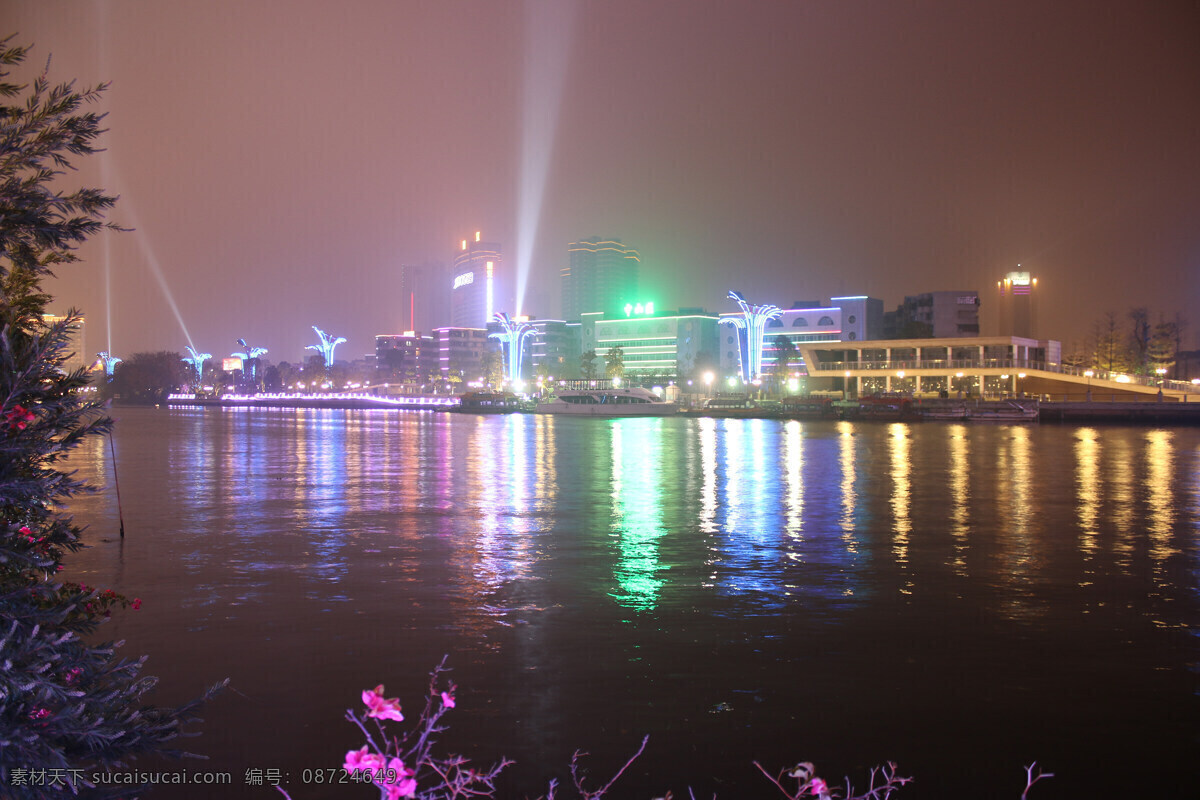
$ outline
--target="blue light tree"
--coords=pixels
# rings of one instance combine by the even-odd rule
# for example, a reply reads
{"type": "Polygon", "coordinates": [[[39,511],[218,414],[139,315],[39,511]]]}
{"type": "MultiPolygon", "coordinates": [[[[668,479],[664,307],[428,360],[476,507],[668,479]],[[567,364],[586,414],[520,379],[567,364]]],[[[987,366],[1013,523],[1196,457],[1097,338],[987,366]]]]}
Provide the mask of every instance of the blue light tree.
{"type": "Polygon", "coordinates": [[[187,358],[181,360],[188,363],[195,369],[197,377],[197,384],[202,381],[203,362],[213,357],[208,353],[199,353],[190,345],[186,348],[191,355],[187,358]]]}
{"type": "Polygon", "coordinates": [[[742,317],[729,317],[721,319],[722,323],[732,324],[738,330],[738,343],[741,356],[741,377],[744,382],[750,383],[760,378],[762,373],[762,350],[766,326],[769,320],[777,318],[782,315],[782,309],[771,304],[751,306],[740,292],[732,291],[727,296],[737,302],[742,312],[742,317]],[[743,338],[742,331],[746,332],[743,338]]]}
{"type": "Polygon", "coordinates": [[[525,322],[513,320],[505,312],[497,312],[492,319],[501,326],[502,332],[490,333],[489,338],[499,339],[507,348],[507,355],[508,367],[507,371],[508,381],[515,387],[521,383],[521,369],[525,339],[536,334],[536,330],[533,326],[525,322]]]}
{"type": "Polygon", "coordinates": [[[243,371],[243,379],[249,382],[255,382],[257,377],[257,358],[268,353],[267,348],[254,347],[250,347],[244,338],[240,338],[236,341],[244,350],[232,353],[233,356],[242,357],[244,366],[243,371]]]}
{"type": "Polygon", "coordinates": [[[320,344],[307,346],[305,349],[317,351],[322,354],[325,362],[325,367],[328,368],[332,366],[334,362],[334,351],[337,345],[348,341],[343,337],[339,337],[335,338],[327,334],[315,326],[313,328],[320,340],[320,344]]]}
{"type": "Polygon", "coordinates": [[[102,362],[107,378],[111,380],[117,363],[121,363],[122,359],[105,351],[102,351],[97,354],[97,359],[102,362]]]}

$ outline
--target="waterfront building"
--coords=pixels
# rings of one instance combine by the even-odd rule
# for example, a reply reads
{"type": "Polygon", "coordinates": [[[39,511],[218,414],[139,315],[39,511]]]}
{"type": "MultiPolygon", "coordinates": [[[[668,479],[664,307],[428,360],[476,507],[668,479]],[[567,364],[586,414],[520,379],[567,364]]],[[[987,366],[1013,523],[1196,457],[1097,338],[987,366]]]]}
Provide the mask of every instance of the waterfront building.
{"type": "Polygon", "coordinates": [[[478,381],[482,376],[484,354],[489,351],[497,351],[501,348],[497,341],[488,338],[488,328],[472,328],[452,326],[433,330],[433,339],[437,349],[438,369],[436,373],[443,380],[453,383],[478,381]]]}
{"type": "Polygon", "coordinates": [[[499,308],[508,306],[508,281],[504,274],[501,250],[499,243],[482,241],[480,232],[475,232],[473,239],[463,239],[453,262],[453,274],[449,287],[451,294],[451,326],[461,328],[486,328],[499,308]]]}
{"type": "Polygon", "coordinates": [[[432,376],[440,373],[440,363],[437,357],[439,352],[432,335],[410,330],[400,334],[375,336],[374,366],[376,374],[376,382],[396,382],[421,385],[430,382],[432,376]]]}
{"type": "Polygon", "coordinates": [[[831,297],[829,305],[842,310],[841,330],[843,338],[848,341],[869,340],[884,338],[884,321],[883,300],[866,296],[831,297]]]}
{"type": "Polygon", "coordinates": [[[603,374],[604,356],[613,348],[621,347],[626,375],[632,379],[640,377],[681,381],[691,377],[698,365],[714,361],[719,345],[717,325],[719,315],[696,308],[685,308],[674,311],[658,311],[650,304],[633,303],[628,312],[623,310],[616,314],[601,312],[583,312],[580,325],[580,353],[594,350],[597,355],[598,374],[603,374]]]}
{"type": "Polygon", "coordinates": [[[640,261],[638,251],[623,244],[619,239],[593,237],[568,244],[568,265],[561,270],[562,312],[564,320],[580,320],[583,313],[597,311],[615,314],[628,303],[636,303],[638,292],[638,276],[640,261]]]}
{"type": "Polygon", "coordinates": [[[581,350],[581,323],[547,319],[528,321],[535,331],[529,352],[529,361],[534,370],[544,368],[544,374],[557,378],[579,378],[581,350]]]}
{"type": "MultiPolygon", "coordinates": [[[[978,337],[920,338],[859,342],[812,342],[798,345],[807,367],[808,391],[844,393],[850,397],[884,393],[960,397],[1028,396],[1077,401],[1102,397],[1112,400],[1134,400],[1154,395],[1159,387],[1149,378],[1097,372],[1062,364],[1061,342],[1013,336],[978,337]]],[[[1182,394],[1181,384],[1169,387],[1172,394],[1182,394]]]]}
{"type": "Polygon", "coordinates": [[[1036,302],[1037,284],[1038,279],[1026,271],[1008,272],[1003,279],[997,282],[999,335],[1035,338],[1037,326],[1036,302]]]}
{"type": "Polygon", "coordinates": [[[973,290],[929,292],[906,297],[896,311],[884,313],[882,337],[871,338],[956,338],[979,335],[979,293],[973,290]]]}
{"type": "MultiPolygon", "coordinates": [[[[856,341],[879,338],[882,330],[883,305],[881,300],[866,296],[833,298],[828,305],[820,305],[815,301],[796,301],[790,308],[782,309],[779,316],[767,321],[763,343],[762,360],[763,376],[769,376],[776,372],[781,344],[779,337],[789,340],[797,352],[788,365],[788,371],[804,373],[805,369],[801,344],[820,342],[856,341]]],[[[728,376],[742,374],[741,361],[744,356],[739,347],[739,332],[729,325],[721,327],[719,356],[721,373],[728,376]]],[[[739,311],[721,315],[721,319],[740,317],[739,311]]]]}

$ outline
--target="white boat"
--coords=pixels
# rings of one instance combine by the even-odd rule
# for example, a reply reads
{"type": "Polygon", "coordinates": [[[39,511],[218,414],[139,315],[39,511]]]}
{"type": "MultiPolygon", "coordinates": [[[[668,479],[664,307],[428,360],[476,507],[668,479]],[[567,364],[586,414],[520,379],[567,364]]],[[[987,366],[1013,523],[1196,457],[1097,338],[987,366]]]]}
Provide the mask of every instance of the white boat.
{"type": "Polygon", "coordinates": [[[664,400],[647,389],[636,387],[632,388],[609,388],[559,391],[555,398],[538,404],[535,409],[535,413],[607,417],[652,416],[673,415],[677,410],[677,404],[664,400]]]}

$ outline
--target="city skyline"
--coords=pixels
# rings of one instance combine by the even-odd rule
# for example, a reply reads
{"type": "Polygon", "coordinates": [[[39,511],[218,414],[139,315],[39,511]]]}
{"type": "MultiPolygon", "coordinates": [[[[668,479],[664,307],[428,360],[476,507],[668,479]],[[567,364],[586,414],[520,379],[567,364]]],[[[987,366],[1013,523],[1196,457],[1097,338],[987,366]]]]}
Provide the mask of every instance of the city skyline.
{"type": "MultiPolygon", "coordinates": [[[[502,5],[361,3],[336,14],[322,4],[300,2],[286,23],[266,4],[157,4],[151,8],[102,2],[26,4],[4,0],[0,5],[18,42],[32,44],[31,71],[50,62],[51,81],[113,82],[97,109],[108,113],[104,153],[67,178],[121,196],[111,219],[135,231],[101,236],[50,286],[59,312],[75,304],[88,315],[91,348],[121,354],[170,346],[225,352],[239,336],[285,355],[310,345],[312,324],[346,336],[345,358],[371,352],[374,335],[405,331],[414,309],[402,286],[401,264],[448,263],[464,231],[482,230],[503,248],[508,269],[529,268],[523,307],[493,310],[559,317],[559,280],[569,243],[599,234],[634,243],[642,258],[640,284],[658,307],[732,312],[728,289],[783,306],[796,299],[868,294],[892,309],[909,294],[962,289],[979,291],[984,329],[995,325],[995,282],[1019,267],[1039,277],[1039,335],[1071,343],[1107,312],[1145,305],[1154,316],[1188,315],[1200,299],[1200,156],[1193,145],[1200,128],[1200,59],[1193,50],[1197,11],[1186,4],[1091,3],[863,6],[599,3],[502,5]],[[530,147],[547,157],[543,185],[527,192],[530,147]],[[531,227],[527,198],[540,197],[531,227]],[[529,77],[559,75],[561,87],[529,77]]],[[[1200,321],[1192,317],[1185,346],[1196,347],[1200,321]]]]}

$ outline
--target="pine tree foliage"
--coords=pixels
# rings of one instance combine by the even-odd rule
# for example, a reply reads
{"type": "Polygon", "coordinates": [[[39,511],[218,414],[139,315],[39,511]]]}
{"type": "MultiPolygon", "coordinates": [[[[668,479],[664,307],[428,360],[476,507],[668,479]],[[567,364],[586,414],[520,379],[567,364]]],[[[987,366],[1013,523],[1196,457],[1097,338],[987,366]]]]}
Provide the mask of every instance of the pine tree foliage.
{"type": "Polygon", "coordinates": [[[179,754],[172,743],[215,687],[195,702],[177,709],[146,706],[143,697],[156,681],[141,675],[142,661],[118,658],[115,645],[87,641],[112,608],[129,604],[119,595],[57,580],[65,556],[81,548],[80,529],[63,509],[68,499],[89,489],[66,469],[62,460],[85,439],[107,433],[112,425],[96,403],[84,400],[80,390],[88,383],[85,370],[65,371],[72,329],[81,319],[75,310],[51,325],[42,318],[50,299],[40,286],[55,266],[77,261],[76,247],[109,224],[102,219],[115,200],[98,189],[60,190],[76,158],[95,153],[103,116],[88,110],[106,87],[77,90],[72,83],[51,85],[44,73],[25,86],[8,81],[13,68],[23,63],[29,50],[0,39],[0,797],[41,797],[78,792],[86,769],[120,767],[141,753],[179,754]],[[32,778],[36,770],[71,771],[55,786],[32,778]]]}

